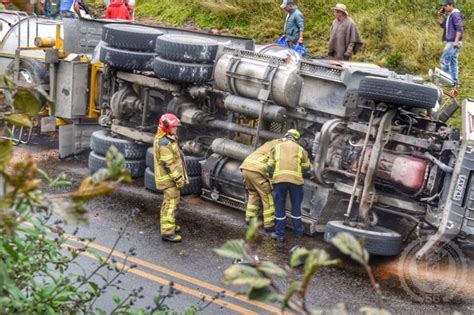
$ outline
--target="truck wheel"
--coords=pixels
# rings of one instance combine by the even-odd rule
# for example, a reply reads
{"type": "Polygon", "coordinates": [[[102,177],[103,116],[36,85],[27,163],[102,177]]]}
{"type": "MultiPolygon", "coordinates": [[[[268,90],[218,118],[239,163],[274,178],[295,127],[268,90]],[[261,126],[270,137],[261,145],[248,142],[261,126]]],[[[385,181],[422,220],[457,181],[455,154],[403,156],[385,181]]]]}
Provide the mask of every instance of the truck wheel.
{"type": "Polygon", "coordinates": [[[126,160],[130,159],[133,160],[140,160],[145,158],[146,150],[146,145],[137,143],[133,141],[125,139],[119,138],[115,138],[111,136],[109,131],[105,130],[99,130],[92,133],[91,138],[91,148],[94,152],[99,154],[105,156],[111,145],[113,145],[117,148],[119,152],[123,154],[126,160]]]}
{"type": "Polygon", "coordinates": [[[112,67],[127,70],[149,71],[153,71],[153,62],[156,55],[155,53],[124,50],[112,47],[102,43],[100,50],[100,61],[112,67]]]}
{"type": "MultiPolygon", "coordinates": [[[[200,162],[202,158],[194,156],[185,156],[186,170],[188,176],[192,176],[201,175],[201,166],[200,162]]],[[[146,152],[146,165],[153,173],[154,169],[154,166],[153,147],[149,147],[146,152]]]]}
{"type": "MultiPolygon", "coordinates": [[[[189,184],[185,185],[181,191],[181,195],[200,195],[202,186],[201,181],[201,176],[193,176],[189,178],[189,184]]],[[[163,193],[157,189],[155,179],[154,172],[150,168],[146,168],[144,176],[144,182],[146,189],[150,190],[150,191],[158,193],[163,193]]]]}
{"type": "Polygon", "coordinates": [[[153,170],[148,167],[147,167],[145,171],[144,178],[144,184],[146,188],[147,189],[153,192],[158,193],[162,193],[156,187],[155,176],[153,170]]]}
{"type": "MultiPolygon", "coordinates": [[[[19,68],[20,72],[20,80],[29,83],[38,84],[49,84],[49,73],[45,67],[45,65],[39,61],[32,59],[21,59],[19,68]]],[[[8,65],[5,74],[8,76],[13,77],[14,73],[14,61],[11,61],[8,65]]]]}
{"type": "Polygon", "coordinates": [[[415,83],[392,79],[376,77],[366,77],[361,79],[358,92],[360,96],[368,99],[404,106],[428,109],[434,108],[438,99],[438,90],[435,88],[415,83]]]}
{"type": "Polygon", "coordinates": [[[154,160],[153,147],[149,147],[146,152],[146,159],[145,157],[146,163],[146,165],[153,173],[154,169],[154,160]]]}
{"type": "Polygon", "coordinates": [[[202,158],[194,156],[185,156],[186,169],[188,176],[194,176],[198,175],[201,176],[201,165],[200,160],[201,162],[202,158]]]}
{"type": "Polygon", "coordinates": [[[194,83],[199,84],[207,82],[211,80],[213,68],[213,64],[199,64],[185,63],[174,61],[164,59],[160,57],[156,57],[154,64],[154,72],[157,77],[171,80],[171,81],[187,83],[194,83]]]}
{"type": "Polygon", "coordinates": [[[363,239],[365,242],[365,247],[370,254],[382,256],[393,256],[397,255],[401,252],[402,236],[398,233],[387,228],[379,226],[372,227],[370,230],[365,230],[345,225],[343,221],[329,221],[326,226],[324,238],[326,242],[330,243],[332,238],[339,232],[347,232],[359,239],[363,239]]]}
{"type": "MultiPolygon", "coordinates": [[[[144,160],[125,160],[124,167],[126,169],[130,172],[131,177],[135,178],[139,177],[143,177],[145,170],[146,166],[144,160]]],[[[96,172],[99,168],[106,168],[106,159],[104,156],[100,155],[93,151],[91,151],[89,155],[88,163],[88,167],[92,172],[96,172]]]]}
{"type": "Polygon", "coordinates": [[[156,52],[164,59],[183,62],[196,63],[212,63],[215,59],[218,47],[218,42],[212,39],[189,35],[164,35],[156,38],[156,52]]]}
{"type": "Polygon", "coordinates": [[[103,26],[102,36],[102,40],[111,46],[125,49],[147,51],[154,51],[157,37],[163,35],[162,32],[154,28],[136,25],[124,24],[107,24],[103,26]]]}
{"type": "Polygon", "coordinates": [[[201,180],[201,176],[200,175],[198,176],[189,176],[189,184],[185,185],[181,191],[181,195],[200,195],[201,193],[202,184],[201,180]]]}

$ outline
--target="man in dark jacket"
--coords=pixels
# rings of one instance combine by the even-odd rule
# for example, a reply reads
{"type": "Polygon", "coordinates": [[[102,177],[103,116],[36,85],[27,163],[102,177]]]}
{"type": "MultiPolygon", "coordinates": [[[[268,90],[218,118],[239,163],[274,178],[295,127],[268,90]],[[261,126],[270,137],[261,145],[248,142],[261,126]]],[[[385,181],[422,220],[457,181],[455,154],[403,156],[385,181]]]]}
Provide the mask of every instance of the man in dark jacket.
{"type": "Polygon", "coordinates": [[[292,0],[283,0],[282,5],[281,3],[280,8],[287,12],[284,27],[284,33],[285,39],[287,43],[290,48],[297,43],[303,43],[304,23],[304,17],[292,0]]]}
{"type": "Polygon", "coordinates": [[[453,80],[455,85],[459,85],[458,70],[458,58],[460,50],[462,46],[463,28],[463,14],[455,7],[454,0],[444,0],[442,4],[442,9],[438,13],[438,22],[443,29],[442,40],[446,42],[440,61],[442,70],[450,74],[453,80]],[[443,15],[447,12],[447,16],[443,15]]]}

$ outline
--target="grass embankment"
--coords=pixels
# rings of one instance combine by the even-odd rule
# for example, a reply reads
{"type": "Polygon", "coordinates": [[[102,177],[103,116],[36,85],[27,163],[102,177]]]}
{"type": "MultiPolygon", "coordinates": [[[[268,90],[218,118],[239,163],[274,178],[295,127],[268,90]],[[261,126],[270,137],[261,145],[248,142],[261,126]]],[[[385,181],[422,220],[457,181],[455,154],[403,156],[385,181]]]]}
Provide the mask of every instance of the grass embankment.
{"type": "MultiPolygon", "coordinates": [[[[355,60],[369,61],[402,73],[407,72],[426,75],[428,69],[438,66],[443,47],[440,40],[442,31],[436,22],[436,13],[442,0],[340,0],[347,5],[351,17],[355,20],[365,44],[363,52],[355,56],[355,60]]],[[[200,29],[207,29],[214,25],[223,31],[221,33],[255,38],[258,43],[272,43],[281,35],[284,21],[284,13],[279,7],[281,0],[138,0],[136,15],[137,21],[154,19],[158,23],[176,26],[194,26],[200,29]]],[[[306,25],[305,36],[305,44],[313,57],[325,57],[329,35],[329,28],[333,19],[332,7],[339,1],[305,0],[296,0],[296,3],[305,16],[306,25]]],[[[461,94],[463,98],[469,97],[474,98],[474,47],[472,31],[474,30],[474,0],[457,0],[457,6],[465,15],[465,28],[464,43],[460,56],[460,76],[462,84],[461,94]]],[[[101,0],[94,0],[98,4],[101,0]]]]}

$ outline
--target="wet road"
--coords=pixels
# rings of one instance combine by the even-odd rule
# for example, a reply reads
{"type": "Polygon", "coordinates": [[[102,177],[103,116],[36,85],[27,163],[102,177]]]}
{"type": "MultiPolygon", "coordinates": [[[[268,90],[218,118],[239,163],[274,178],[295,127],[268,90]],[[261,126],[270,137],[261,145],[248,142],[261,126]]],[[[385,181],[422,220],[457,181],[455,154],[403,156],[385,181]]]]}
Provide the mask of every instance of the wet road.
{"type": "MultiPolygon", "coordinates": [[[[179,244],[163,243],[159,237],[158,211],[161,200],[159,196],[144,189],[139,179],[133,185],[120,187],[112,196],[94,200],[88,204],[89,216],[89,225],[80,228],[80,235],[96,238],[94,247],[101,255],[106,255],[115,242],[119,230],[128,219],[131,213],[136,213],[126,232],[126,236],[117,247],[117,259],[121,263],[121,252],[135,247],[137,254],[130,263],[138,265],[121,280],[130,288],[144,287],[144,299],[140,300],[140,306],[152,305],[152,299],[161,285],[173,281],[182,294],[177,298],[169,300],[167,305],[181,310],[199,302],[204,295],[207,299],[225,289],[226,297],[217,300],[202,312],[206,314],[267,314],[279,312],[278,306],[249,301],[243,296],[237,294],[240,288],[226,287],[221,282],[222,273],[232,261],[213,255],[212,250],[230,239],[243,238],[245,231],[242,213],[204,201],[198,197],[190,197],[183,199],[176,219],[182,227],[183,242],[179,244]]],[[[322,269],[312,282],[308,297],[309,304],[316,308],[329,308],[340,302],[346,303],[350,312],[355,314],[361,306],[375,306],[376,301],[368,279],[361,267],[345,258],[330,246],[322,241],[322,235],[297,240],[290,238],[281,246],[277,246],[261,234],[253,248],[261,259],[268,259],[281,264],[286,263],[289,248],[298,243],[310,248],[324,248],[334,257],[343,258],[343,265],[322,269]]],[[[372,259],[376,276],[384,296],[385,307],[395,314],[447,314],[456,310],[466,313],[474,313],[471,283],[474,279],[469,268],[468,283],[463,292],[447,303],[417,303],[401,288],[398,273],[398,258],[372,259]]],[[[53,175],[65,172],[73,179],[74,185],[78,185],[81,179],[88,174],[86,159],[88,155],[82,155],[77,158],[58,160],[54,142],[42,143],[42,146],[16,147],[16,155],[21,158],[24,154],[33,153],[40,166],[53,175]]],[[[81,257],[82,267],[91,270],[97,262],[93,257],[81,257]]],[[[115,306],[106,296],[97,305],[109,311],[115,306]]]]}

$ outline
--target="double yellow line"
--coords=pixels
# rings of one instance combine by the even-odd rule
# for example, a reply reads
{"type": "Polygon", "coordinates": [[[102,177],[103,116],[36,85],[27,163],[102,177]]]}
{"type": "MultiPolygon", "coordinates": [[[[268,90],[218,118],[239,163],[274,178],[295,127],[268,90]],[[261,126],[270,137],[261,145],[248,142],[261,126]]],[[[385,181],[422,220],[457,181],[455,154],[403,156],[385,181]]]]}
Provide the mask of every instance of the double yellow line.
{"type": "MultiPolygon", "coordinates": [[[[106,254],[112,253],[113,256],[123,259],[127,258],[129,262],[137,265],[137,268],[132,268],[122,263],[117,263],[118,268],[124,268],[129,272],[146,279],[164,285],[168,285],[170,281],[161,277],[155,275],[139,269],[138,266],[147,268],[152,270],[183,281],[216,293],[225,291],[225,297],[230,297],[241,302],[255,306],[269,312],[277,314],[281,314],[280,309],[271,305],[264,303],[250,300],[245,296],[236,292],[229,290],[223,288],[184,274],[175,271],[153,263],[131,256],[127,257],[121,252],[99,244],[91,242],[83,242],[73,235],[65,234],[68,239],[81,244],[106,254]]],[[[215,299],[213,303],[242,314],[259,314],[259,313],[245,307],[219,299],[215,299]]],[[[213,296],[175,282],[174,287],[178,290],[196,297],[200,299],[204,297],[209,301],[213,296]]],[[[82,255],[95,259],[98,259],[89,253],[85,252],[81,252],[82,255]]],[[[67,243],[65,246],[73,249],[78,247],[67,243]]]]}

